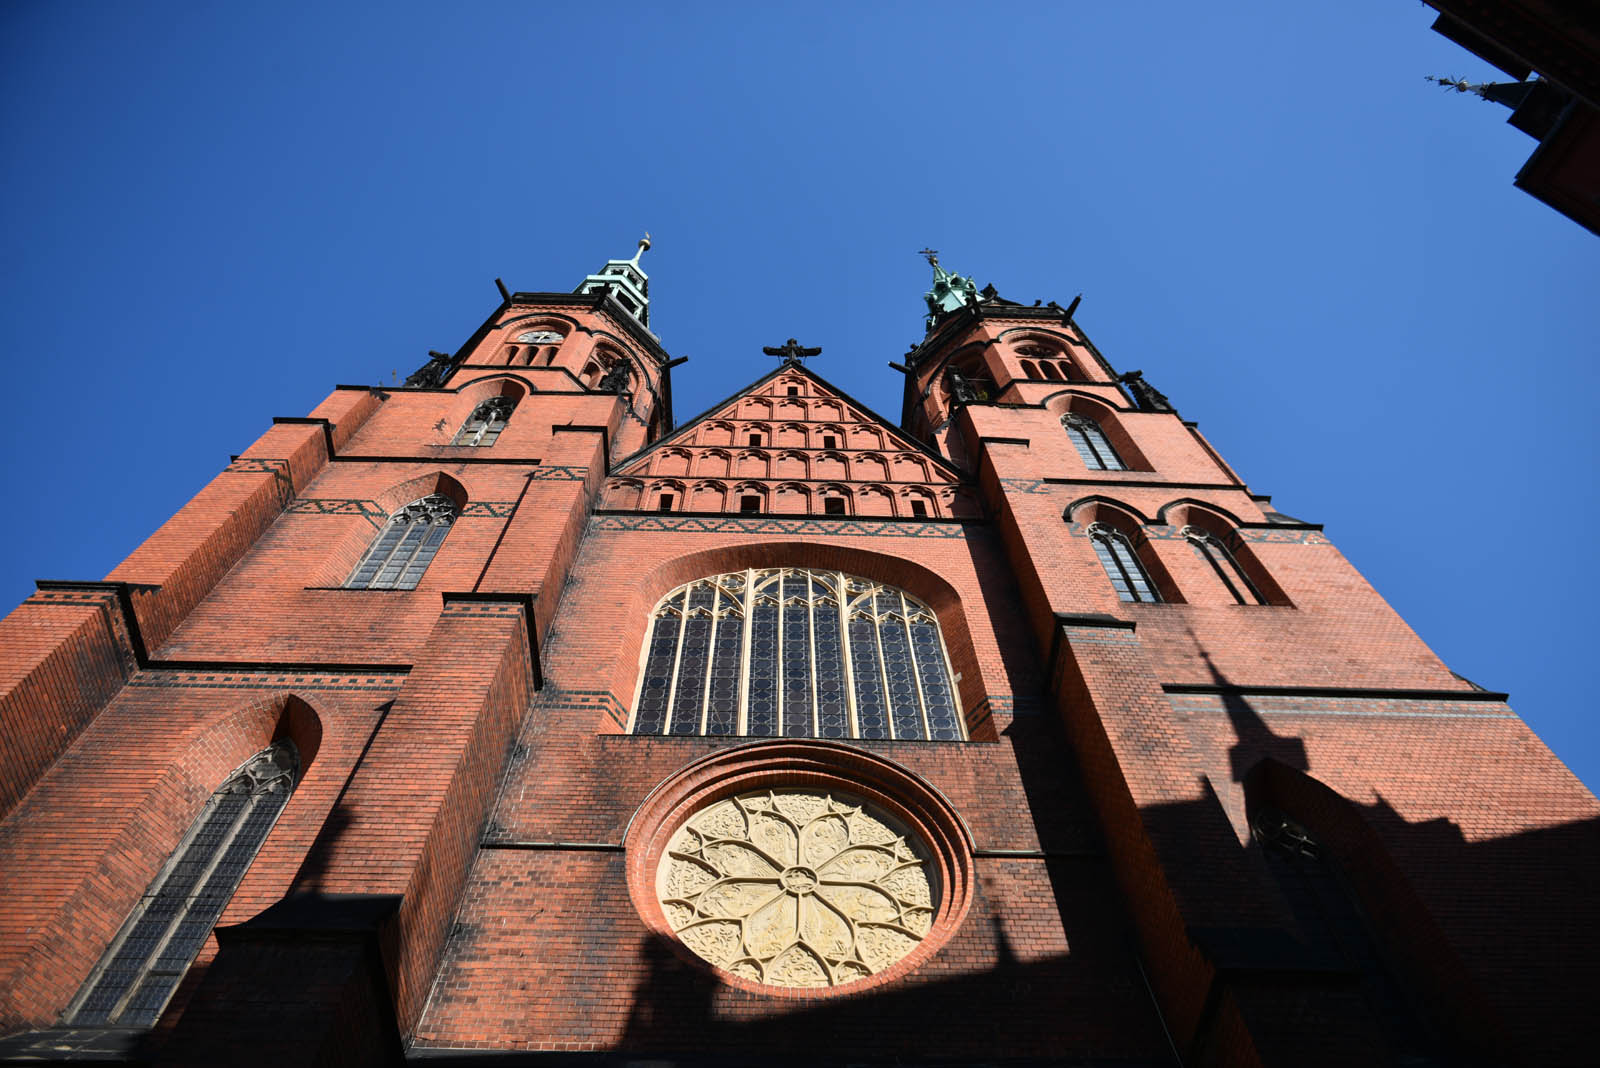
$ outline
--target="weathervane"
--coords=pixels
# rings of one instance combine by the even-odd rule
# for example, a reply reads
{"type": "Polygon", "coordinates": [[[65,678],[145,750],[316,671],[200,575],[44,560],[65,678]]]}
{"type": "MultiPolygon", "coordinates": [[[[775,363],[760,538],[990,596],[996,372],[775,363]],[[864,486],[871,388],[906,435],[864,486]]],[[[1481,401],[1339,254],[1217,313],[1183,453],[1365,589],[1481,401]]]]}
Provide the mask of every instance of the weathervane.
{"type": "Polygon", "coordinates": [[[791,365],[804,366],[802,360],[819,355],[821,351],[821,347],[801,347],[795,338],[790,337],[782,347],[763,347],[763,352],[769,356],[778,357],[784,361],[784,365],[791,365]]]}

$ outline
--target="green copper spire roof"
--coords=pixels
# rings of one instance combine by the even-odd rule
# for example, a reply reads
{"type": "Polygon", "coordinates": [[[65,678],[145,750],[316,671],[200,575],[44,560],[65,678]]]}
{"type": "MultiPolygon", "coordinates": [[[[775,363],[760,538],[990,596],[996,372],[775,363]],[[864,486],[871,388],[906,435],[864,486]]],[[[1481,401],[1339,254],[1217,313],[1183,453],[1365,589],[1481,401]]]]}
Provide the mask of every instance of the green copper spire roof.
{"type": "Polygon", "coordinates": [[[587,293],[599,290],[607,290],[618,303],[647,329],[649,324],[648,277],[639,265],[639,259],[652,245],[647,232],[638,243],[638,249],[630,260],[617,259],[609,260],[599,273],[587,276],[577,289],[577,293],[587,293]]]}
{"type": "Polygon", "coordinates": [[[979,298],[977,287],[971,278],[958,275],[942,267],[939,262],[937,250],[926,248],[919,253],[926,256],[933,271],[933,286],[924,296],[928,306],[927,327],[931,330],[940,316],[958,309],[979,298]]]}

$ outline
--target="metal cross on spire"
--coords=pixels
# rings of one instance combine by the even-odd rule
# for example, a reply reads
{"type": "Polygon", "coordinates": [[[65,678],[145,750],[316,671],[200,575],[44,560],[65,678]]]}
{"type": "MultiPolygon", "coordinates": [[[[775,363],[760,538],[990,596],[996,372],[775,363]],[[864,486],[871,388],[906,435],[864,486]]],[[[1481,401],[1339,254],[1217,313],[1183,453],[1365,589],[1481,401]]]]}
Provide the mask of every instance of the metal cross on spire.
{"type": "Polygon", "coordinates": [[[803,359],[820,355],[821,347],[804,347],[799,345],[795,338],[790,337],[782,347],[763,347],[763,352],[770,356],[782,358],[785,365],[792,364],[803,366],[803,359]]]}
{"type": "Polygon", "coordinates": [[[938,250],[926,247],[917,253],[926,257],[931,266],[938,267],[938,250]]]}

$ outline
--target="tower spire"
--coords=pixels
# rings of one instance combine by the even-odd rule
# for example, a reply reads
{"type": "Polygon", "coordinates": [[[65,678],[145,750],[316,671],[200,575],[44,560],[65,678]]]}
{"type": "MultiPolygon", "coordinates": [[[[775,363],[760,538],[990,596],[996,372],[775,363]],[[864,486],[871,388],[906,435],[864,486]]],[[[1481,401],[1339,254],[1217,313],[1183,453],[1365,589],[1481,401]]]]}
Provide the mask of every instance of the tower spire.
{"type": "Polygon", "coordinates": [[[644,327],[648,330],[649,318],[648,277],[638,264],[642,255],[653,244],[647,231],[638,242],[636,251],[631,259],[610,259],[598,273],[588,275],[575,291],[579,293],[606,292],[644,327]]]}
{"type": "Polygon", "coordinates": [[[932,288],[924,295],[928,307],[927,328],[931,331],[941,316],[965,306],[979,298],[975,282],[969,277],[961,276],[945,268],[939,262],[937,249],[925,248],[918,253],[926,257],[933,271],[932,288]]]}

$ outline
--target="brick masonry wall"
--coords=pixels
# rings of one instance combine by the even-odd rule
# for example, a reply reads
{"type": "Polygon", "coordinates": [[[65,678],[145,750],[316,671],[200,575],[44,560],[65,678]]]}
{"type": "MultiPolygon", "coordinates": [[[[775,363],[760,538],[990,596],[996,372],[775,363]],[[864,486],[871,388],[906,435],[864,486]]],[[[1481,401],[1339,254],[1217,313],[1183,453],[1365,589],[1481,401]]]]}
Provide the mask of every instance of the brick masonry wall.
{"type": "MultiPolygon", "coordinates": [[[[370,732],[382,704],[399,684],[397,678],[326,676],[290,680],[250,673],[214,674],[147,672],[135,676],[0,826],[0,865],[7,887],[0,910],[0,1029],[46,1026],[72,998],[212,792],[232,771],[277,736],[293,737],[301,751],[304,776],[222,919],[234,923],[260,910],[287,890],[370,732]]],[[[215,949],[203,950],[192,980],[215,949]]]]}
{"type": "MultiPolygon", "coordinates": [[[[866,1048],[942,1057],[1063,1056],[1153,1063],[1167,1060],[1163,1023],[1188,1063],[1342,1064],[1383,1060],[1394,1040],[1349,985],[1304,982],[1303,932],[1246,826],[1251,805],[1276,804],[1319,834],[1440,1026],[1508,1062],[1583,1063],[1599,1038],[1587,1024],[1600,933],[1591,918],[1600,806],[1506,707],[1452,675],[1315,527],[1277,517],[1176,414],[1134,409],[1077,329],[1020,311],[936,330],[910,384],[910,431],[971,467],[905,482],[942,495],[927,521],[875,503],[843,517],[817,515],[822,498],[752,516],[721,507],[662,516],[643,490],[680,460],[638,453],[665,387],[655,350],[582,300],[543,298],[498,310],[444,388],[338,388],[308,419],[279,421],[110,576],[119,585],[48,586],[0,624],[0,802],[14,806],[0,823],[0,1030],[45,1026],[66,1006],[212,790],[274,735],[295,737],[308,771],[224,916],[225,943],[208,942],[154,1036],[181,1061],[209,1064],[231,1026],[263,1004],[296,1027],[263,1036],[237,1058],[337,1062],[373,1052],[349,1036],[395,1026],[425,1046],[851,1056],[866,1048]],[[728,984],[648,930],[629,899],[622,851],[634,811],[664,779],[740,741],[625,735],[650,609],[675,585],[726,569],[823,566],[901,586],[930,605],[945,632],[971,742],[853,742],[920,775],[960,815],[976,847],[974,905],[949,940],[901,981],[833,999],[776,997],[728,984]],[[339,588],[391,510],[432,491],[454,498],[461,513],[416,591],[339,588]],[[337,949],[249,919],[306,894],[394,894],[398,911],[337,949]],[[1086,536],[1091,521],[1126,531],[1168,603],[1118,602],[1086,536]],[[1223,538],[1269,604],[1238,606],[1179,532],[1192,522],[1223,538]],[[1060,425],[1067,411],[1095,417],[1133,471],[1088,471],[1060,425]],[[448,444],[481,398],[521,396],[492,450],[448,444]],[[996,402],[952,408],[939,363],[948,354],[993,378],[996,402]],[[584,385],[617,358],[636,368],[632,394],[595,394],[584,385]],[[550,351],[510,351],[528,328],[563,334],[550,351]],[[637,465],[637,488],[611,476],[637,465]]],[[[847,466],[896,440],[857,420],[840,446],[847,466]]],[[[732,405],[732,422],[778,426],[786,392],[732,405]]]]}

